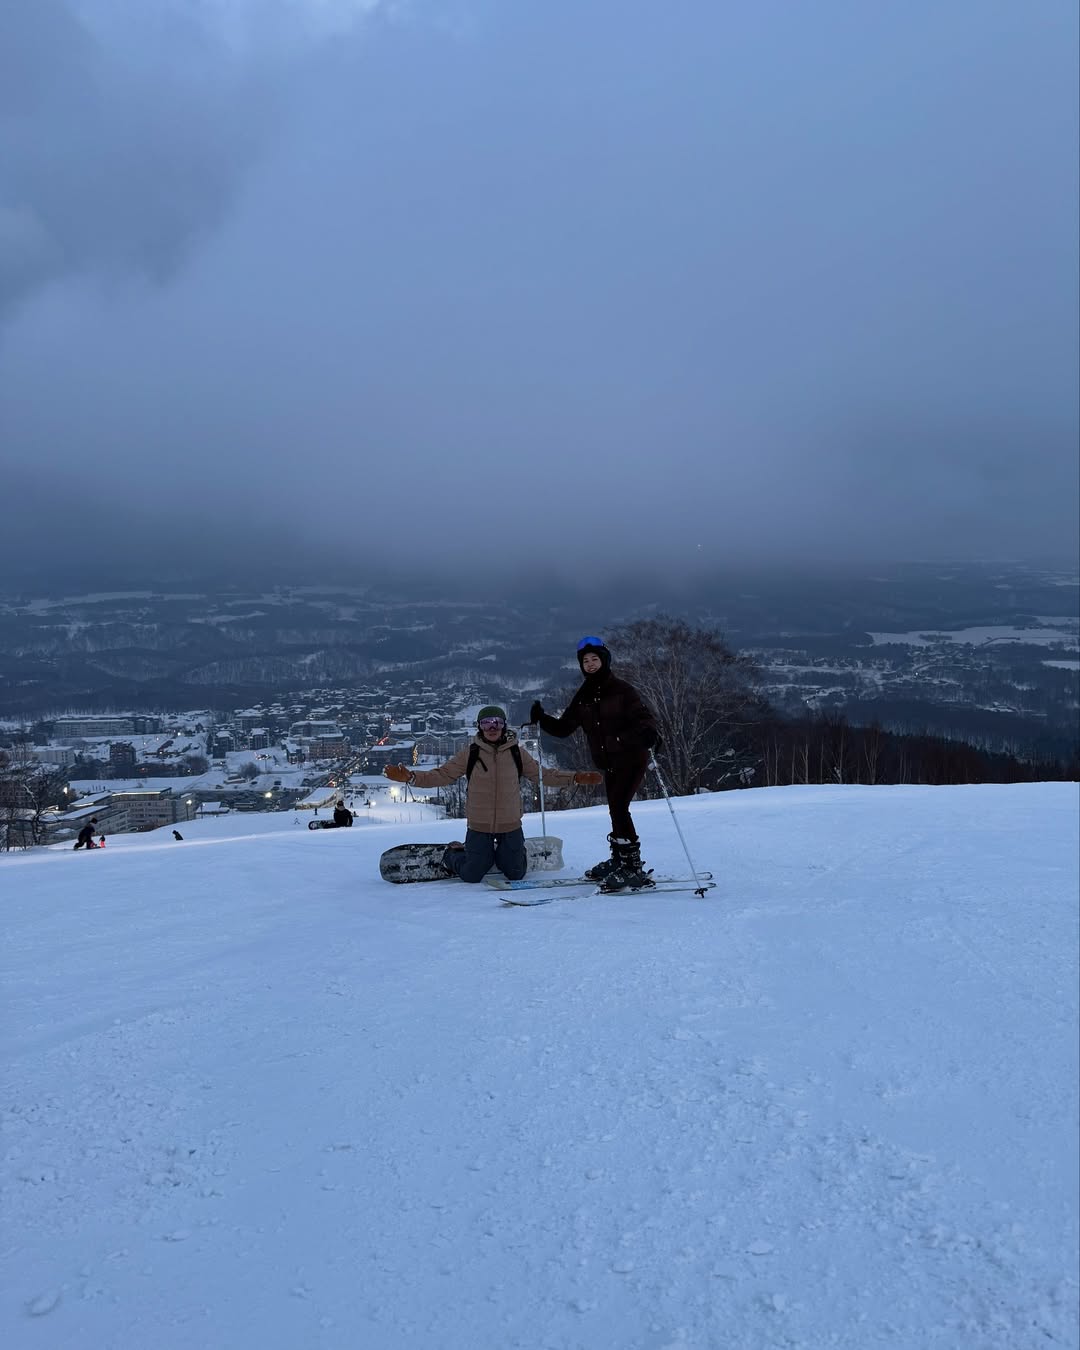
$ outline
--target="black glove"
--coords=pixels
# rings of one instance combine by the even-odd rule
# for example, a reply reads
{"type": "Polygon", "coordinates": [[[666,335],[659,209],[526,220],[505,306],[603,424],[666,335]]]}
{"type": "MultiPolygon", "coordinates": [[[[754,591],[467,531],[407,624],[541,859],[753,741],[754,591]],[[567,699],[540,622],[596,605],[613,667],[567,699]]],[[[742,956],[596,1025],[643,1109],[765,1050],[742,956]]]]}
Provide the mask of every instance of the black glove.
{"type": "Polygon", "coordinates": [[[662,753],[663,749],[663,743],[661,739],[657,738],[654,744],[651,748],[651,752],[654,757],[662,753]]]}
{"type": "Polygon", "coordinates": [[[544,714],[544,710],[542,704],[538,701],[534,701],[531,707],[529,718],[530,723],[539,723],[544,714]]]}
{"type": "Polygon", "coordinates": [[[647,750],[657,748],[661,742],[657,731],[653,728],[646,727],[641,729],[639,736],[639,741],[642,747],[647,750]]]}

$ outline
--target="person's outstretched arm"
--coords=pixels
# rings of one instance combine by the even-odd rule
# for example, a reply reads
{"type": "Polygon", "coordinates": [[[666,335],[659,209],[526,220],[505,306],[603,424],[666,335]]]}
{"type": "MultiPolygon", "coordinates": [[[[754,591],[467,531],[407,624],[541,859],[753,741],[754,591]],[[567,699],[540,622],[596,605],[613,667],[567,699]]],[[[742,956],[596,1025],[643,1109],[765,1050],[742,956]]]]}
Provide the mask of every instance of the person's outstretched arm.
{"type": "Polygon", "coordinates": [[[438,787],[449,786],[466,773],[470,746],[466,745],[442,765],[430,770],[412,770],[406,769],[404,777],[389,772],[390,767],[401,769],[405,766],[388,766],[384,772],[385,776],[414,785],[424,787],[438,787]]]}
{"type": "MultiPolygon", "coordinates": [[[[565,770],[550,766],[545,766],[543,775],[545,787],[559,788],[577,785],[596,785],[602,782],[602,776],[599,772],[565,770]]],[[[535,784],[539,784],[539,767],[537,761],[522,747],[521,752],[523,776],[535,784]]]]}
{"type": "Polygon", "coordinates": [[[576,694],[561,717],[557,718],[546,713],[538,700],[534,702],[530,711],[530,721],[538,725],[542,731],[558,738],[567,738],[581,726],[576,694]]]}

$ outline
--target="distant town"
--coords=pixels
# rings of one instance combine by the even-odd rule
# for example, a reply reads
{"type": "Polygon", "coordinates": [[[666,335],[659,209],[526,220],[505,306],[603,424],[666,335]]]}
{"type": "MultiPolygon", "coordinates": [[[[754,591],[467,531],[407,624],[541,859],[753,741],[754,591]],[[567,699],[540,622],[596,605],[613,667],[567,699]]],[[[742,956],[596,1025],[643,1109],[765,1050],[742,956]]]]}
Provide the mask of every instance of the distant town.
{"type": "MultiPolygon", "coordinates": [[[[135,712],[59,717],[20,727],[7,723],[0,736],[40,779],[44,770],[57,798],[37,814],[43,843],[74,839],[90,820],[102,836],[177,826],[201,816],[240,812],[289,811],[316,815],[342,797],[358,810],[380,794],[405,794],[381,776],[386,763],[440,763],[475,735],[475,716],[486,695],[467,686],[447,692],[417,680],[412,688],[390,687],[316,691],[307,700],[287,699],[238,709],[230,714],[200,708],[169,714],[135,712]]],[[[33,813],[33,803],[19,800],[19,779],[0,778],[0,805],[11,833],[33,813]]]]}
{"type": "MultiPolygon", "coordinates": [[[[469,738],[478,706],[505,703],[513,723],[523,722],[536,695],[557,703],[578,680],[573,643],[583,631],[609,633],[635,615],[673,612],[725,640],[756,666],[758,692],[780,716],[803,722],[836,720],[901,736],[931,735],[1032,763],[1076,763],[1080,684],[1080,577],[1075,568],[989,563],[964,565],[908,564],[872,576],[718,579],[665,595],[661,585],[615,597],[520,595],[511,600],[459,599],[366,586],[281,585],[252,590],[226,585],[70,595],[0,594],[0,812],[8,845],[70,838],[92,819],[103,834],[159,828],[217,812],[321,811],[342,791],[362,805],[391,790],[380,774],[387,761],[441,762],[469,738]]],[[[760,747],[732,781],[773,782],[760,747]]],[[[452,790],[439,800],[452,815],[459,804],[452,790]]]]}

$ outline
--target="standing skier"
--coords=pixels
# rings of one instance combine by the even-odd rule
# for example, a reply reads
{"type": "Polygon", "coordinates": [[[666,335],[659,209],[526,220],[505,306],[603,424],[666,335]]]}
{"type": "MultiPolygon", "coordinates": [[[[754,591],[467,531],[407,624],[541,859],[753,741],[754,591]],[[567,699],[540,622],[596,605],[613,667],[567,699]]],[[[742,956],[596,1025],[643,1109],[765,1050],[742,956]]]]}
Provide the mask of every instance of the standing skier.
{"type": "MultiPolygon", "coordinates": [[[[509,881],[523,878],[527,869],[527,853],[521,822],[522,814],[520,777],[538,783],[539,769],[536,760],[518,746],[516,733],[506,727],[506,712],[499,706],[482,707],[477,719],[478,731],[472,742],[435,769],[412,771],[403,764],[387,765],[383,774],[394,781],[426,787],[448,787],[464,775],[467,779],[466,806],[467,828],[465,842],[449,845],[442,862],[448,873],[468,882],[479,882],[495,864],[509,881]]],[[[599,773],[544,769],[545,786],[562,787],[577,784],[598,784],[601,780],[599,773]]]]}
{"type": "Polygon", "coordinates": [[[585,877],[601,882],[604,889],[639,889],[653,884],[642,866],[639,839],[628,808],[647,771],[651,750],[660,744],[654,715],[633,686],[611,674],[611,654],[601,638],[587,635],[577,643],[577,658],[585,679],[560,718],[546,714],[539,700],[533,703],[529,719],[550,735],[564,739],[580,728],[585,734],[594,765],[603,772],[612,830],[608,837],[610,857],[584,872],[585,877]]]}

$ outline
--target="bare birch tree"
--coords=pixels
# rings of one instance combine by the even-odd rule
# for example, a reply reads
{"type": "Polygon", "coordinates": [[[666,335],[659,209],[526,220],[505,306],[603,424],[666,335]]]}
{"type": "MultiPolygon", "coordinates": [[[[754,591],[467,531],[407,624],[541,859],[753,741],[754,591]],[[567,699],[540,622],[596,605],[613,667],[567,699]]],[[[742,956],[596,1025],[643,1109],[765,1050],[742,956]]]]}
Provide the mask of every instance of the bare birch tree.
{"type": "Polygon", "coordinates": [[[47,831],[45,816],[48,811],[61,805],[67,776],[50,766],[42,765],[35,760],[28,745],[19,742],[0,759],[0,851],[44,843],[47,831]]]}
{"type": "Polygon", "coordinates": [[[664,778],[673,794],[682,795],[705,789],[750,783],[760,756],[750,748],[754,740],[750,733],[769,712],[758,690],[758,671],[752,660],[733,651],[719,635],[674,619],[658,618],[630,623],[608,635],[615,672],[633,685],[653,710],[660,729],[664,778]]]}

